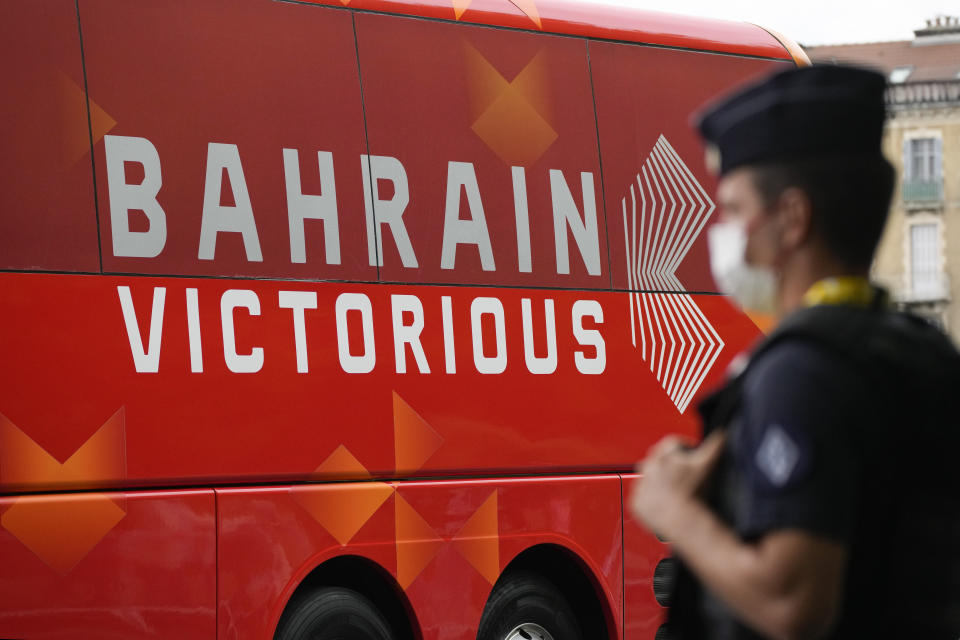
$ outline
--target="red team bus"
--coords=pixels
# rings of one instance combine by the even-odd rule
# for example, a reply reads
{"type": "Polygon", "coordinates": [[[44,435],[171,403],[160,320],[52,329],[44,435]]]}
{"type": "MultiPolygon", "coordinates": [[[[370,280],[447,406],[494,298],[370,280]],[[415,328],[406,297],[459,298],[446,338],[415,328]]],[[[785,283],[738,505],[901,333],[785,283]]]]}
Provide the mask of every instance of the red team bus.
{"type": "Polygon", "coordinates": [[[805,59],[798,47],[758,27],[556,0],[203,0],[5,0],[0,41],[5,84],[0,167],[0,638],[378,638],[466,640],[654,639],[664,619],[662,580],[669,549],[623,514],[634,462],[665,432],[696,434],[695,399],[759,333],[754,323],[718,294],[708,271],[704,229],[716,218],[712,180],[689,120],[698,107],[731,86],[805,59]]]}

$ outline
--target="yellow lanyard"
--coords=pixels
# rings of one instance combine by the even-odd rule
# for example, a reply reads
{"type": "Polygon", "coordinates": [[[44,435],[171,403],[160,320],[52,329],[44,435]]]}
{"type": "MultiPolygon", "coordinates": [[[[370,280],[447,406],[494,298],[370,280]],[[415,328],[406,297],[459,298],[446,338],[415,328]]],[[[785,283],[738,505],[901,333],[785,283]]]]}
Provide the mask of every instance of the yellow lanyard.
{"type": "Polygon", "coordinates": [[[874,303],[878,296],[884,296],[883,292],[872,285],[866,278],[854,276],[843,276],[822,279],[810,287],[803,297],[803,306],[828,305],[849,305],[867,307],[874,303]]]}

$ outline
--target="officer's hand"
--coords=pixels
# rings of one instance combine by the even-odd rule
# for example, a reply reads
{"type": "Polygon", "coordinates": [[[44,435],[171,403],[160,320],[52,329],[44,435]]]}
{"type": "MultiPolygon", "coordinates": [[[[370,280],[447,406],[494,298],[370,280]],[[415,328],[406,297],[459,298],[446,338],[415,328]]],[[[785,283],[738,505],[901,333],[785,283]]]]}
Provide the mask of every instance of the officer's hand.
{"type": "Polygon", "coordinates": [[[726,434],[724,430],[714,430],[697,448],[690,448],[687,442],[676,436],[666,436],[651,448],[646,458],[637,465],[637,472],[643,476],[633,484],[630,505],[632,516],[663,537],[671,539],[670,524],[674,513],[686,503],[696,499],[723,450],[726,434]]]}

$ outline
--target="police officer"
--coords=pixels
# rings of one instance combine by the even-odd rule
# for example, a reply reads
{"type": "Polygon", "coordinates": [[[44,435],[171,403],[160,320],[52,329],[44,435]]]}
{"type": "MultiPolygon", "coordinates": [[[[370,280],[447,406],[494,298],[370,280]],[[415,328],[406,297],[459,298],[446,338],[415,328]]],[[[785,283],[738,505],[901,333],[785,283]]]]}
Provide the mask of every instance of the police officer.
{"type": "Polygon", "coordinates": [[[643,477],[632,490],[632,514],[671,544],[679,564],[669,619],[672,638],[960,638],[960,505],[957,501],[960,407],[960,359],[947,337],[919,319],[889,310],[885,293],[866,278],[885,221],[895,172],[881,154],[885,80],[880,74],[853,68],[826,66],[785,70],[714,105],[698,123],[720,175],[717,193],[722,219],[709,230],[712,269],[719,288],[749,309],[773,311],[781,321],[719,390],[700,405],[706,438],[695,449],[674,436],[662,439],[638,466],[643,477]]]}

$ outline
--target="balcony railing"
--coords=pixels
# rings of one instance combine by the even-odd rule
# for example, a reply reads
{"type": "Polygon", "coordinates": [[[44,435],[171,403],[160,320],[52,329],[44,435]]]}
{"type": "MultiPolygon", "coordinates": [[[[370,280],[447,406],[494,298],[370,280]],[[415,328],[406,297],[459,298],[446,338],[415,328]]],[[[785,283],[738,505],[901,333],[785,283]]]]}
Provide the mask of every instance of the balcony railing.
{"type": "Polygon", "coordinates": [[[893,110],[945,105],[955,105],[960,102],[960,79],[952,80],[917,82],[911,82],[889,85],[886,94],[886,102],[893,110]]]}
{"type": "Polygon", "coordinates": [[[935,180],[933,181],[904,181],[901,188],[902,198],[905,203],[930,203],[942,201],[943,197],[943,180],[935,180]]]}

